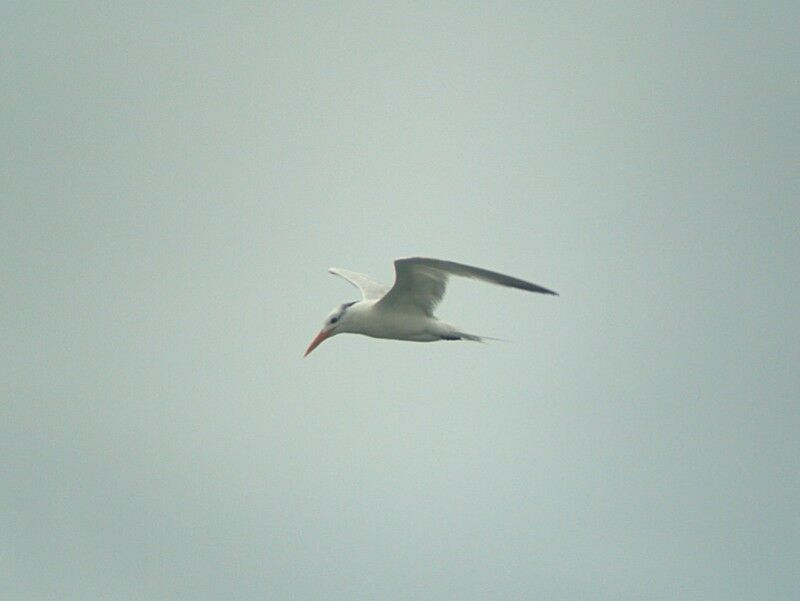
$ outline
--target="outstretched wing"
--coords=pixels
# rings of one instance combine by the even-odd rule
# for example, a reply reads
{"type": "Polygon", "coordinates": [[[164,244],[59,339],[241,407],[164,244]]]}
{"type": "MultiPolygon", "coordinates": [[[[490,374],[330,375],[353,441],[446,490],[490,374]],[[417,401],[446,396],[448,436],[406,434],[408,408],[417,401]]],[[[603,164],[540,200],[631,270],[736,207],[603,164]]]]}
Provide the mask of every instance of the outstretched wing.
{"type": "Polygon", "coordinates": [[[338,268],[329,268],[329,273],[339,276],[346,280],[360,289],[364,300],[376,300],[382,298],[388,292],[389,287],[379,283],[362,274],[338,268]]]}
{"type": "Polygon", "coordinates": [[[418,310],[429,316],[433,316],[433,311],[445,294],[448,276],[453,275],[481,280],[499,285],[535,292],[556,295],[556,292],[521,279],[480,268],[449,261],[417,257],[399,259],[395,261],[396,280],[394,285],[379,302],[378,306],[395,309],[418,310]]]}

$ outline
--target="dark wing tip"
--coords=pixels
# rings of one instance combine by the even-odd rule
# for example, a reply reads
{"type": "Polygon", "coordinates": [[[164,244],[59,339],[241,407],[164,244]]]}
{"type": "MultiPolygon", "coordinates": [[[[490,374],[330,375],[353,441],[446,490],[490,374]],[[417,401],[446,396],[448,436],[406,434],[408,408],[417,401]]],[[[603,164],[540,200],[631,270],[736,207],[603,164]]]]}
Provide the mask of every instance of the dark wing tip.
{"type": "Polygon", "coordinates": [[[532,287],[526,287],[522,289],[524,289],[533,292],[555,296],[559,296],[559,293],[555,291],[533,284],[532,287]]]}

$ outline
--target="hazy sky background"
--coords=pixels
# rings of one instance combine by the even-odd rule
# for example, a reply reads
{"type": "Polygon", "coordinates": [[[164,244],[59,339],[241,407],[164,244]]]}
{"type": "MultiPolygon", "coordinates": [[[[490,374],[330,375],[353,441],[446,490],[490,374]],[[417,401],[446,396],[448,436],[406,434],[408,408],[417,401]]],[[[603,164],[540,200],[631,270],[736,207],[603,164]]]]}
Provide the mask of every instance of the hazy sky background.
{"type": "Polygon", "coordinates": [[[800,235],[800,36],[798,3],[356,3],[8,3],[0,9],[0,149],[0,353],[0,596],[4,599],[440,599],[763,600],[800,598],[800,235]],[[392,259],[414,253],[501,270],[560,291],[558,299],[455,280],[438,314],[471,332],[511,339],[509,343],[401,343],[341,335],[300,358],[330,308],[358,293],[325,271],[335,265],[392,282],[392,259]]]}

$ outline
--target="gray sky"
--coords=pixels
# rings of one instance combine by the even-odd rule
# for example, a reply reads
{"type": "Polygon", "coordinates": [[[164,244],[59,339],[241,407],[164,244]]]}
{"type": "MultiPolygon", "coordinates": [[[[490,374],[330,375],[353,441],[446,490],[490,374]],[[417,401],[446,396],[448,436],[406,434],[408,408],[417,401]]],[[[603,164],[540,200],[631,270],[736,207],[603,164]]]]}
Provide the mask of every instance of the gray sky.
{"type": "Polygon", "coordinates": [[[0,291],[0,471],[0,597],[7,599],[703,599],[794,599],[800,597],[800,452],[798,272],[800,51],[797,3],[504,3],[377,6],[373,4],[212,4],[5,3],[2,12],[0,291]],[[557,299],[455,280],[438,314],[468,330],[513,342],[412,344],[341,335],[304,360],[300,356],[328,311],[358,293],[325,271],[330,265],[360,271],[391,283],[393,258],[412,253],[462,261],[523,277],[562,292],[557,299]]]}

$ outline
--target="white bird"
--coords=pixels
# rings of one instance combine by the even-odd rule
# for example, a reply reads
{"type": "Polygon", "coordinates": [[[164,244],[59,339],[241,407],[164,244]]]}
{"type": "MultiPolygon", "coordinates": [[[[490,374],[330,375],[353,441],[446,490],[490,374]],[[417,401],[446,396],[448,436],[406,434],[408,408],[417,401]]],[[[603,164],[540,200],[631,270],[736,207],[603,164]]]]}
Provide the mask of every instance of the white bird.
{"type": "Polygon", "coordinates": [[[322,328],[310,344],[304,355],[305,357],[326,339],[341,333],[355,333],[372,337],[423,342],[443,340],[458,340],[483,341],[482,337],[460,331],[457,327],[437,319],[432,313],[444,296],[448,276],[453,275],[476,279],[504,286],[545,294],[558,295],[554,291],[520,279],[484,269],[449,261],[427,258],[414,257],[398,259],[394,261],[396,276],[394,285],[390,288],[374,281],[365,275],[332,267],[329,272],[345,279],[360,289],[363,300],[343,304],[334,309],[327,317],[322,328]]]}

